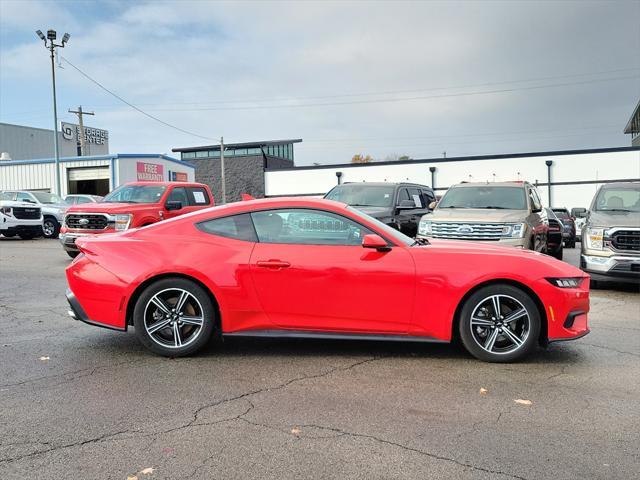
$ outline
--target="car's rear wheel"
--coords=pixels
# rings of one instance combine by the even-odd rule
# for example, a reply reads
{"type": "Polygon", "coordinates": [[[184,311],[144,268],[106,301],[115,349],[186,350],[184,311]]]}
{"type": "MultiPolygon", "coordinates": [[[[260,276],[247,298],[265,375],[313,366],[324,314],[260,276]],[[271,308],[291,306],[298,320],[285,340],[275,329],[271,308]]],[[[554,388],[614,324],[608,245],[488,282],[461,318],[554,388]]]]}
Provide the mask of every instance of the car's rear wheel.
{"type": "Polygon", "coordinates": [[[139,297],[134,307],[133,318],[136,336],[143,345],[152,351],[164,356],[175,357],[192,354],[203,348],[210,340],[215,327],[216,311],[208,294],[201,286],[192,281],[182,278],[167,278],[158,281],[147,287],[139,297]]]}
{"type": "Polygon", "coordinates": [[[510,362],[518,360],[532,351],[537,343],[541,326],[541,316],[532,298],[524,291],[514,286],[506,284],[495,284],[481,288],[470,296],[465,302],[461,310],[459,321],[459,333],[463,344],[469,353],[481,360],[491,362],[510,362]]]}

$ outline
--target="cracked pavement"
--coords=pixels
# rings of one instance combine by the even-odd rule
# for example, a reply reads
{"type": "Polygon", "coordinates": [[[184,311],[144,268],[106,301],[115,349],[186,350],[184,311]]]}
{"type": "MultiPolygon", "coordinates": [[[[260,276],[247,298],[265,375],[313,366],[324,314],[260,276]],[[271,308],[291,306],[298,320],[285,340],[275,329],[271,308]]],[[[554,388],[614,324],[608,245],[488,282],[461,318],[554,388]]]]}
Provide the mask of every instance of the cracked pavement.
{"type": "MultiPolygon", "coordinates": [[[[640,433],[640,294],[622,287],[592,291],[591,334],[580,341],[552,345],[519,364],[496,365],[477,362],[456,346],[291,340],[235,340],[212,344],[204,353],[193,358],[165,359],[146,352],[131,333],[123,334],[85,325],[66,317],[64,268],[69,261],[57,242],[40,239],[29,242],[0,238],[0,478],[4,480],[76,478],[89,479],[121,479],[152,466],[154,473],[138,477],[147,479],[282,478],[416,478],[509,479],[638,478],[640,433]],[[531,405],[515,404],[515,399],[530,399],[531,405]]],[[[566,258],[577,261],[577,250],[566,250],[566,258]]]]}

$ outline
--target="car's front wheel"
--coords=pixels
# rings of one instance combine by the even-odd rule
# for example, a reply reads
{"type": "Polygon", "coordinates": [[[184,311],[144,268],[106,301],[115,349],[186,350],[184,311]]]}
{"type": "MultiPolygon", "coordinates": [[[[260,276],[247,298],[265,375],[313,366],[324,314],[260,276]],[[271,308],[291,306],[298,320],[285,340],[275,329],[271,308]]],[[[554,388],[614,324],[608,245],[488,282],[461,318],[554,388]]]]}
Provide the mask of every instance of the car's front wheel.
{"type": "Polygon", "coordinates": [[[182,278],[167,278],[158,281],[147,287],[139,297],[134,307],[133,318],[136,336],[143,345],[152,351],[163,356],[173,357],[184,356],[194,353],[201,349],[210,341],[215,327],[216,311],[208,294],[201,286],[190,280],[182,278]]]}
{"type": "Polygon", "coordinates": [[[514,286],[506,284],[495,284],[481,288],[472,294],[465,302],[461,310],[459,321],[459,334],[463,344],[467,351],[480,360],[491,362],[511,362],[520,359],[532,351],[536,346],[540,332],[541,324],[541,316],[532,298],[524,291],[514,286]]]}
{"type": "Polygon", "coordinates": [[[60,225],[56,219],[52,217],[45,217],[42,228],[43,232],[43,236],[46,238],[57,238],[60,230],[60,225]]]}

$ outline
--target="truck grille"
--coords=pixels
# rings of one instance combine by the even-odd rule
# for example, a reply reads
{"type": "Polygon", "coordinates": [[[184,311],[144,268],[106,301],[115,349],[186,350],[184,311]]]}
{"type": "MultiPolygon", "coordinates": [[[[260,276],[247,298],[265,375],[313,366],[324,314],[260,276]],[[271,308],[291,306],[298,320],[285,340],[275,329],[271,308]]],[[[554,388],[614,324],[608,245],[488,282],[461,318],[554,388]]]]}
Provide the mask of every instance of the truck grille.
{"type": "Polygon", "coordinates": [[[432,230],[432,237],[437,238],[484,241],[496,241],[500,240],[504,225],[502,224],[489,224],[449,222],[443,222],[439,223],[433,222],[431,226],[432,230]]]}
{"type": "Polygon", "coordinates": [[[41,218],[41,212],[40,208],[17,207],[13,207],[13,216],[17,219],[37,219],[41,218]]]}
{"type": "Polygon", "coordinates": [[[640,251],[640,230],[618,230],[611,235],[611,244],[615,249],[619,250],[636,251],[640,251]]]}
{"type": "Polygon", "coordinates": [[[106,216],[101,214],[68,214],[65,219],[65,222],[68,228],[75,229],[98,230],[102,230],[107,228],[109,222],[106,216]]]}

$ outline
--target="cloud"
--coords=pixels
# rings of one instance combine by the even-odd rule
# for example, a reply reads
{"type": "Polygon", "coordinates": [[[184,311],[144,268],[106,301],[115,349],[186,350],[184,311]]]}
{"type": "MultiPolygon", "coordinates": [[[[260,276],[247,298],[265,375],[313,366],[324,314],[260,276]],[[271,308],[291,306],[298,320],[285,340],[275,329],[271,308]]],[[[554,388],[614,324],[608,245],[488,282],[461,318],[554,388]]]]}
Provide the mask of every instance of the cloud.
{"type": "MultiPolygon", "coordinates": [[[[640,82],[634,79],[506,93],[393,102],[301,107],[297,105],[458,93],[492,88],[474,85],[640,66],[640,60],[630,53],[640,49],[640,3],[592,3],[390,2],[195,2],[109,2],[78,9],[75,3],[32,2],[22,11],[16,2],[2,2],[2,27],[14,33],[0,44],[0,112],[3,121],[12,121],[11,113],[42,109],[33,122],[49,125],[48,98],[40,92],[49,83],[46,53],[31,32],[39,25],[57,24],[73,35],[63,55],[106,86],[164,120],[213,139],[224,134],[227,141],[301,137],[306,141],[295,148],[300,163],[345,161],[357,150],[382,158],[393,152],[419,157],[437,156],[446,149],[449,155],[619,145],[629,142],[620,132],[640,93],[640,82]],[[621,124],[615,134],[610,126],[576,136],[576,127],[621,124]],[[413,94],[368,94],[421,89],[430,90],[413,94]],[[506,134],[547,129],[552,139],[539,134],[506,134]],[[296,107],[261,109],[255,107],[285,103],[296,107]]],[[[173,147],[205,142],[165,127],[120,104],[67,66],[59,75],[60,111],[81,104],[96,110],[94,125],[110,129],[112,151],[168,151],[173,147]]],[[[566,78],[567,82],[604,77],[600,76],[566,78]]],[[[506,86],[531,86],[546,83],[539,81],[506,86]]]]}

